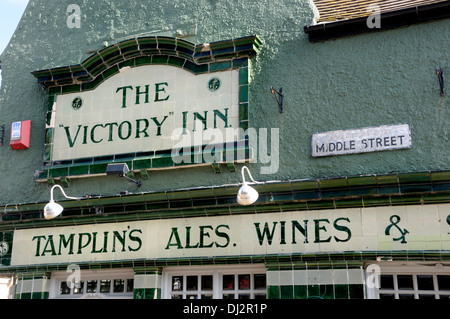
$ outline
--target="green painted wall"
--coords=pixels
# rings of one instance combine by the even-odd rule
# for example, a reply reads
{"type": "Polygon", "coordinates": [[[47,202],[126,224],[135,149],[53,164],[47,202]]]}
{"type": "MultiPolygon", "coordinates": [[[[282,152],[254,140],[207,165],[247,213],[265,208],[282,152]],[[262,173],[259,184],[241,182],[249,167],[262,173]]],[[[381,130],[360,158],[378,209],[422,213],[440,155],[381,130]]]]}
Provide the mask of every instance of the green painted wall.
{"type": "MultiPolygon", "coordinates": [[[[280,128],[280,162],[277,174],[260,175],[261,164],[249,164],[254,178],[260,181],[327,177],[332,176],[449,169],[449,149],[450,107],[449,98],[440,98],[438,79],[434,72],[436,66],[450,71],[450,19],[391,30],[315,43],[310,43],[302,28],[312,21],[313,13],[307,0],[266,1],[223,0],[171,1],[122,1],[88,0],[76,1],[81,9],[81,28],[69,29],[66,24],[68,5],[75,1],[31,0],[13,38],[2,56],[2,85],[0,93],[0,125],[6,124],[5,146],[0,147],[0,204],[9,204],[48,201],[50,185],[36,183],[33,179],[34,171],[41,169],[44,139],[47,93],[29,72],[80,63],[91,55],[87,52],[102,49],[104,40],[110,45],[131,36],[144,35],[177,36],[177,29],[186,34],[197,34],[184,39],[194,43],[212,42],[256,34],[264,41],[262,50],[252,61],[250,95],[251,106],[250,117],[253,128],[280,128]],[[316,132],[393,124],[411,124],[412,148],[408,150],[319,158],[311,157],[311,135],[316,132]],[[9,146],[10,124],[20,120],[32,120],[32,134],[31,149],[14,152],[9,146]],[[282,87],[285,93],[285,114],[280,114],[274,98],[269,91],[271,85],[277,88],[282,87]]],[[[237,183],[241,179],[238,171],[232,173],[224,169],[222,174],[214,174],[209,166],[150,172],[150,180],[144,180],[140,192],[237,183]]],[[[72,196],[91,194],[114,195],[125,189],[134,191],[136,186],[116,177],[104,177],[73,180],[66,192],[72,196]]]]}

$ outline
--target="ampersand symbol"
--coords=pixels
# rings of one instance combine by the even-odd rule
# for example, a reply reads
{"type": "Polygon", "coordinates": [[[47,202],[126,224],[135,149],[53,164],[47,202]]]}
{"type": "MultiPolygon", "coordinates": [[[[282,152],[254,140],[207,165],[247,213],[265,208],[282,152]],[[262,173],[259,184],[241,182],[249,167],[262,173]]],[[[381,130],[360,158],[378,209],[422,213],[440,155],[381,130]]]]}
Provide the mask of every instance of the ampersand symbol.
{"type": "Polygon", "coordinates": [[[402,244],[407,243],[405,236],[410,232],[406,229],[401,229],[398,225],[398,224],[401,220],[401,219],[398,215],[394,215],[390,217],[390,220],[391,224],[385,228],[385,235],[390,235],[391,229],[394,226],[400,232],[401,236],[396,238],[393,238],[394,241],[401,241],[402,244]]]}

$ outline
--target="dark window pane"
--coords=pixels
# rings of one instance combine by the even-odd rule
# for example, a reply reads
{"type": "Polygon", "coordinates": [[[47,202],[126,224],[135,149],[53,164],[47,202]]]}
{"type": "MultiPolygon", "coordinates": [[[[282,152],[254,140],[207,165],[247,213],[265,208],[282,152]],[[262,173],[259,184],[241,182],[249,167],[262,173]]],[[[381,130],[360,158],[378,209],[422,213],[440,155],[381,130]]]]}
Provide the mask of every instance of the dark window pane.
{"type": "Polygon", "coordinates": [[[380,292],[380,299],[395,299],[395,295],[393,294],[385,294],[387,293],[381,294],[380,292]]]}
{"type": "Polygon", "coordinates": [[[186,290],[197,290],[198,284],[198,276],[187,276],[186,290]]]}
{"type": "Polygon", "coordinates": [[[223,275],[223,289],[226,290],[233,290],[234,288],[234,275],[223,275]]]}
{"type": "Polygon", "coordinates": [[[223,299],[235,299],[235,298],[234,294],[224,294],[223,297],[223,299]]]}
{"type": "Polygon", "coordinates": [[[382,275],[380,276],[380,280],[381,288],[384,289],[394,289],[394,284],[393,275],[382,275]]]}
{"type": "Polygon", "coordinates": [[[84,285],[84,281],[79,281],[81,282],[76,283],[73,289],[73,293],[76,294],[82,294],[83,292],[84,285]]]}
{"type": "MultiPolygon", "coordinates": [[[[246,290],[250,289],[250,275],[248,274],[246,275],[238,275],[239,285],[239,289],[242,290],[246,290]]],[[[240,299],[242,299],[241,297],[240,299]]]]}
{"type": "Polygon", "coordinates": [[[397,276],[398,288],[401,289],[413,289],[413,279],[412,275],[399,275],[397,276]]]}
{"type": "Polygon", "coordinates": [[[134,288],[134,279],[127,279],[127,292],[133,292],[134,288]]]}
{"type": "Polygon", "coordinates": [[[201,290],[212,290],[213,288],[213,276],[209,275],[205,276],[201,276],[201,290]]]}
{"type": "Polygon", "coordinates": [[[414,295],[412,294],[400,294],[399,297],[399,299],[414,299],[414,295]]]}
{"type": "Polygon", "coordinates": [[[96,293],[97,289],[97,280],[91,280],[87,281],[87,293],[96,293]]]}
{"type": "Polygon", "coordinates": [[[265,289],[266,287],[266,275],[264,274],[255,274],[254,277],[254,289],[265,289]]]}
{"type": "Polygon", "coordinates": [[[238,300],[239,299],[250,299],[250,294],[239,294],[238,300]]]}
{"type": "Polygon", "coordinates": [[[438,275],[438,284],[439,290],[450,290],[450,275],[438,275]]]}
{"type": "Polygon", "coordinates": [[[64,282],[61,282],[60,290],[60,294],[66,295],[64,294],[70,294],[70,288],[68,286],[66,281],[62,281],[64,282]]]}
{"type": "Polygon", "coordinates": [[[124,292],[125,284],[125,280],[121,279],[115,279],[114,282],[113,292],[116,293],[124,292]]]}
{"type": "Polygon", "coordinates": [[[432,275],[417,275],[418,289],[421,290],[434,290],[433,277],[432,275]]]}
{"type": "Polygon", "coordinates": [[[111,289],[111,280],[101,280],[100,283],[100,292],[103,293],[109,293],[111,289]]]}

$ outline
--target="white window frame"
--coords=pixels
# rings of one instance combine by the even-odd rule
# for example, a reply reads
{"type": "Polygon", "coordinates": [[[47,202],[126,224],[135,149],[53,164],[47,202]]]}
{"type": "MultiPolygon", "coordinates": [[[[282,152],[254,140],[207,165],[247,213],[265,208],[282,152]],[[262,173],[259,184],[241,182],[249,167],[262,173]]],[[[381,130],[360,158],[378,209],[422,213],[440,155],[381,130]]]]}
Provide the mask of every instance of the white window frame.
{"type": "Polygon", "coordinates": [[[239,298],[239,294],[250,294],[250,299],[254,299],[256,294],[264,294],[267,298],[267,270],[264,264],[257,264],[253,265],[236,265],[214,266],[192,266],[168,267],[163,269],[162,294],[162,299],[172,299],[172,295],[182,295],[182,299],[188,299],[187,297],[195,295],[198,299],[202,294],[208,294],[212,295],[212,299],[223,299],[223,294],[234,294],[236,300],[239,298]],[[213,275],[213,287],[212,291],[202,291],[200,286],[197,290],[187,291],[186,288],[186,276],[203,276],[206,275],[213,275]],[[247,274],[251,275],[250,285],[250,289],[243,290],[239,290],[237,279],[239,275],[243,275],[247,274]],[[263,289],[254,289],[254,274],[266,274],[266,287],[263,289]],[[223,275],[235,275],[235,285],[233,290],[223,290],[223,275]],[[183,291],[172,291],[172,276],[183,276],[183,291]]]}
{"type": "Polygon", "coordinates": [[[73,294],[73,288],[70,289],[70,294],[60,294],[61,283],[67,281],[69,276],[71,275],[71,272],[53,272],[51,275],[49,295],[49,299],[108,299],[106,298],[115,299],[133,299],[133,291],[127,293],[127,279],[134,279],[134,271],[130,269],[111,270],[108,269],[104,270],[82,270],[80,274],[80,281],[84,281],[83,293],[79,294],[73,294]],[[118,280],[120,279],[125,280],[124,293],[113,293],[114,280],[118,280]],[[99,292],[100,286],[99,280],[111,280],[110,293],[103,293],[99,292]],[[97,280],[97,293],[87,293],[87,282],[91,280],[97,280]]]}
{"type": "MultiPolygon", "coordinates": [[[[379,275],[393,275],[394,287],[393,289],[386,289],[375,287],[371,288],[368,284],[367,287],[367,295],[368,299],[380,299],[380,294],[393,294],[395,299],[399,299],[399,295],[413,295],[415,299],[419,299],[419,295],[428,295],[433,296],[438,299],[440,295],[448,295],[450,299],[450,290],[439,290],[437,283],[437,275],[450,275],[450,264],[446,263],[438,263],[434,262],[430,263],[426,262],[421,263],[409,262],[381,262],[379,263],[374,263],[371,265],[378,265],[380,270],[379,275]],[[433,283],[434,290],[419,290],[417,278],[418,275],[432,275],[433,283]],[[413,289],[398,289],[398,275],[412,275],[413,283],[413,289]]],[[[373,282],[373,273],[367,272],[366,270],[366,284],[373,282]]],[[[378,281],[381,286],[381,277],[378,277],[378,281]]]]}

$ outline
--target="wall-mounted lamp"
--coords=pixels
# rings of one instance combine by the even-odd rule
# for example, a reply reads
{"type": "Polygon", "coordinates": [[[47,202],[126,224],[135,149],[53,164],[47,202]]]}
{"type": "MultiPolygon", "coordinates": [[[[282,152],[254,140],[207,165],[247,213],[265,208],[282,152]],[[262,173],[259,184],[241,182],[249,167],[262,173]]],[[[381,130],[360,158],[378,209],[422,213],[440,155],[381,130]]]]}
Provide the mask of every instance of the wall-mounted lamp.
{"type": "Polygon", "coordinates": [[[437,68],[436,70],[436,74],[438,77],[439,82],[440,86],[440,96],[443,97],[445,96],[444,82],[443,69],[441,68],[437,68]]]}
{"type": "Polygon", "coordinates": [[[278,104],[280,111],[280,113],[282,113],[284,112],[283,105],[283,90],[281,87],[278,92],[272,85],[270,88],[270,92],[275,95],[275,98],[278,104]]]}
{"type": "Polygon", "coordinates": [[[63,207],[55,202],[53,199],[53,192],[54,188],[58,187],[66,198],[71,199],[79,200],[82,198],[76,197],[71,197],[66,195],[63,189],[60,185],[55,185],[51,188],[50,195],[50,201],[44,208],[44,215],[45,219],[49,220],[54,218],[58,216],[62,213],[63,209],[63,207]]]}
{"type": "Polygon", "coordinates": [[[119,177],[123,177],[131,181],[136,184],[139,188],[142,184],[142,182],[134,180],[126,175],[129,171],[128,165],[124,163],[121,163],[117,164],[108,164],[107,167],[106,174],[109,175],[118,175],[119,177]]]}
{"type": "Polygon", "coordinates": [[[237,197],[237,202],[241,205],[250,205],[252,204],[258,199],[259,195],[258,193],[253,187],[249,186],[245,179],[244,172],[244,170],[246,170],[250,178],[253,183],[259,183],[255,181],[254,181],[249,170],[246,166],[244,166],[241,171],[242,179],[243,180],[242,185],[238,192],[237,197]]]}

